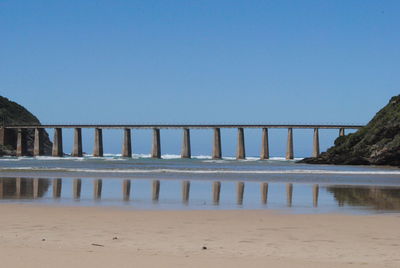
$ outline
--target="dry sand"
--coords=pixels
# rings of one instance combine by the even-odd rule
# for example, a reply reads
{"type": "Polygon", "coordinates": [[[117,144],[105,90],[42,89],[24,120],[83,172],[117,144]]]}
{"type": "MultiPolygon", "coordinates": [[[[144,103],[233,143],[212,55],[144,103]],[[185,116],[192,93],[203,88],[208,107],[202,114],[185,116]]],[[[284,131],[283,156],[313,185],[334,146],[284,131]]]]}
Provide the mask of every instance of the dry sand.
{"type": "Polygon", "coordinates": [[[329,214],[315,215],[291,215],[268,211],[247,211],[241,210],[227,211],[139,211],[92,207],[64,207],[12,204],[1,204],[0,209],[1,213],[0,256],[0,267],[191,267],[358,267],[400,267],[400,215],[333,215],[329,214]]]}

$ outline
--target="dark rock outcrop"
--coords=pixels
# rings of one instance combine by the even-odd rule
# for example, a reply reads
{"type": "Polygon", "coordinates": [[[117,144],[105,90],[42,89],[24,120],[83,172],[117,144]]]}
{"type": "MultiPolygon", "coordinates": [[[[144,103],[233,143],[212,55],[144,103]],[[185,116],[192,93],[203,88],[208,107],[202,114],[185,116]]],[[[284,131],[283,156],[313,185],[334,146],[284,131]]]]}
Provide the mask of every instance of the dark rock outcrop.
{"type": "Polygon", "coordinates": [[[333,164],[356,165],[383,165],[400,166],[400,95],[392,98],[388,104],[376,114],[372,120],[364,127],[356,132],[345,136],[340,137],[335,140],[335,145],[319,156],[315,158],[306,158],[300,161],[301,163],[320,164],[333,164]]]}
{"type": "MultiPolygon", "coordinates": [[[[0,96],[0,125],[40,125],[40,122],[35,116],[22,106],[4,97],[0,96]]],[[[6,140],[4,145],[0,145],[0,155],[16,155],[16,138],[17,134],[16,130],[7,130],[8,139],[6,140]]],[[[34,129],[28,129],[26,133],[26,137],[27,155],[33,155],[34,137],[34,129]]],[[[47,132],[43,130],[43,146],[45,155],[51,155],[52,145],[47,132]]]]}

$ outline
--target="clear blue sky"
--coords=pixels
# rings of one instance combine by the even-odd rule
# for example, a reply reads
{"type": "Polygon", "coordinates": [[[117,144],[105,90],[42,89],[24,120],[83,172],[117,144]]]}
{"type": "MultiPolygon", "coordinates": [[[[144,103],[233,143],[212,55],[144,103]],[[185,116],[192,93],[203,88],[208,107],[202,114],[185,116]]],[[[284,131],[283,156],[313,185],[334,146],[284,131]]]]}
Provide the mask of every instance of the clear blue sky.
{"type": "MultiPolygon", "coordinates": [[[[6,1],[0,0],[0,94],[25,106],[44,123],[210,123],[228,122],[235,123],[365,123],[394,95],[400,94],[400,1],[222,1],[115,1],[6,1]]],[[[209,154],[211,133],[201,132],[194,135],[194,154],[209,154]]],[[[295,148],[300,156],[309,154],[311,133],[297,130],[295,148]]],[[[178,153],[180,144],[180,133],[166,132],[163,152],[178,153]]],[[[285,132],[272,133],[272,155],[282,155],[284,151],[285,132]]],[[[249,155],[258,155],[259,132],[249,131],[246,139],[249,155]]],[[[134,145],[137,152],[149,152],[150,137],[147,133],[138,133],[134,145]]],[[[105,133],[109,152],[118,152],[120,148],[120,133],[105,133]]],[[[236,132],[226,132],[226,155],[233,155],[236,132]]],[[[329,146],[337,133],[323,132],[321,137],[322,148],[329,146]]],[[[91,151],[92,141],[88,138],[86,151],[91,151]]],[[[66,151],[70,151],[70,141],[65,139],[66,151]]]]}

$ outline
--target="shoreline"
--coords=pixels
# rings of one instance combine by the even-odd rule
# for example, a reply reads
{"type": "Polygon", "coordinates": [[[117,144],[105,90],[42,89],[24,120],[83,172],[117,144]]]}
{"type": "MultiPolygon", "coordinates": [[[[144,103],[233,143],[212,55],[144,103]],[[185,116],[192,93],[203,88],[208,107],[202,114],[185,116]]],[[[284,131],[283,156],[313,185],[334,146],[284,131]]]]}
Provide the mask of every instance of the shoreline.
{"type": "Polygon", "coordinates": [[[400,222],[400,214],[360,215],[336,214],[284,214],[276,211],[248,210],[194,210],[185,211],[129,210],[106,207],[45,206],[36,204],[1,204],[0,210],[6,217],[1,217],[0,256],[7,267],[26,267],[27,262],[32,267],[71,267],[108,267],[112,266],[129,267],[133,265],[140,267],[174,267],[178,266],[197,267],[242,267],[247,264],[252,267],[270,265],[277,267],[398,267],[400,263],[398,256],[400,233],[398,226],[400,222]]]}

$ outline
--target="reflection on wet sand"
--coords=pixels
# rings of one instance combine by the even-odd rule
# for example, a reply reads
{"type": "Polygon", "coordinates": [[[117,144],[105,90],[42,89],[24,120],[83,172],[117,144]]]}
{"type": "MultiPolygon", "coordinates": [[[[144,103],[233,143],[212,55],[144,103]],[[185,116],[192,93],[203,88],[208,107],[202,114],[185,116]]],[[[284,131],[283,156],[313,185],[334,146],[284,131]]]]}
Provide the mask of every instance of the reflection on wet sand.
{"type": "MultiPolygon", "coordinates": [[[[400,211],[400,188],[396,187],[356,186],[323,186],[323,195],[331,194],[336,201],[338,206],[361,206],[381,210],[396,210],[400,211]]],[[[80,201],[82,189],[82,179],[75,179],[71,180],[58,178],[51,179],[33,178],[17,178],[0,178],[0,199],[34,199],[43,198],[49,190],[51,185],[50,195],[55,199],[61,199],[63,191],[63,183],[70,181],[68,185],[72,185],[72,198],[80,201]]],[[[266,181],[259,184],[260,193],[252,191],[244,193],[248,183],[251,190],[255,182],[246,182],[240,181],[236,183],[236,204],[241,206],[250,199],[254,200],[254,194],[256,194],[262,205],[266,205],[268,201],[269,184],[266,181]]],[[[311,195],[307,202],[310,207],[318,208],[319,204],[320,186],[317,184],[306,186],[307,195],[311,195]]],[[[122,187],[122,196],[114,198],[121,200],[128,201],[135,199],[131,197],[132,183],[130,179],[124,179],[122,180],[112,180],[118,182],[118,187],[122,187]]],[[[293,204],[294,188],[300,185],[286,182],[284,190],[280,195],[286,195],[286,207],[302,206],[301,202],[298,204],[293,204]]],[[[211,181],[211,202],[215,205],[220,205],[220,200],[222,185],[226,181],[211,181]]],[[[191,181],[185,180],[181,182],[181,200],[183,204],[188,205],[190,201],[191,181]]],[[[151,189],[151,194],[148,198],[152,200],[156,203],[159,202],[161,186],[160,180],[152,180],[150,185],[151,189]]],[[[102,186],[103,179],[93,179],[93,199],[99,201],[102,199],[102,186]]],[[[296,194],[301,196],[302,190],[304,194],[304,187],[300,187],[296,194]]],[[[178,200],[179,192],[173,190],[174,194],[178,200]]],[[[205,197],[201,202],[205,202],[210,199],[205,197]]],[[[141,191],[144,189],[139,187],[135,191],[141,191]]],[[[228,186],[224,191],[231,191],[228,186]]],[[[168,196],[172,193],[164,193],[168,196]]],[[[91,190],[86,189],[85,193],[91,190]]],[[[273,188],[276,184],[271,184],[273,188]]],[[[276,193],[275,187],[273,192],[276,193]]],[[[192,190],[196,191],[196,187],[192,190]]]]}
{"type": "Polygon", "coordinates": [[[79,199],[81,195],[81,183],[82,185],[81,179],[74,179],[73,182],[73,195],[74,199],[79,199]]]}
{"type": "Polygon", "coordinates": [[[400,210],[400,188],[374,187],[365,187],[343,186],[329,186],[327,188],[328,192],[332,193],[339,206],[349,205],[352,206],[367,206],[375,209],[382,210],[400,210]]]}
{"type": "Polygon", "coordinates": [[[159,200],[160,184],[160,181],[158,180],[154,180],[153,183],[152,199],[155,203],[156,202],[159,200]]]}
{"type": "Polygon", "coordinates": [[[221,182],[217,181],[213,182],[212,186],[212,190],[213,202],[215,205],[219,204],[220,198],[221,182]]]}
{"type": "Polygon", "coordinates": [[[293,189],[293,184],[291,183],[287,183],[286,185],[287,201],[287,206],[290,207],[292,206],[293,189]]]}
{"type": "Polygon", "coordinates": [[[182,199],[183,203],[187,204],[189,201],[190,185],[190,181],[182,181],[182,199]]]}
{"type": "Polygon", "coordinates": [[[319,186],[318,184],[314,184],[313,187],[313,205],[314,207],[318,207],[318,202],[319,190],[319,186]]]}
{"type": "Polygon", "coordinates": [[[268,183],[264,183],[266,182],[262,183],[261,183],[260,187],[261,195],[261,200],[262,204],[267,204],[268,192],[268,183]]]}
{"type": "Polygon", "coordinates": [[[131,181],[127,179],[123,180],[122,190],[123,196],[123,200],[125,201],[129,201],[130,197],[131,181]]]}
{"type": "Polygon", "coordinates": [[[53,179],[53,198],[60,198],[61,196],[62,180],[61,178],[56,178],[58,179],[53,179]]]}
{"type": "Polygon", "coordinates": [[[244,187],[244,182],[238,182],[237,185],[237,203],[238,205],[242,205],[243,203],[244,187]]]}
{"type": "Polygon", "coordinates": [[[93,191],[94,195],[94,199],[98,200],[101,199],[102,187],[102,179],[95,179],[94,182],[94,187],[93,191]]]}
{"type": "Polygon", "coordinates": [[[19,198],[27,199],[31,199],[41,197],[47,192],[50,185],[51,184],[49,179],[44,179],[38,178],[34,179],[26,178],[0,178],[0,198],[5,199],[21,199],[19,198]]]}

